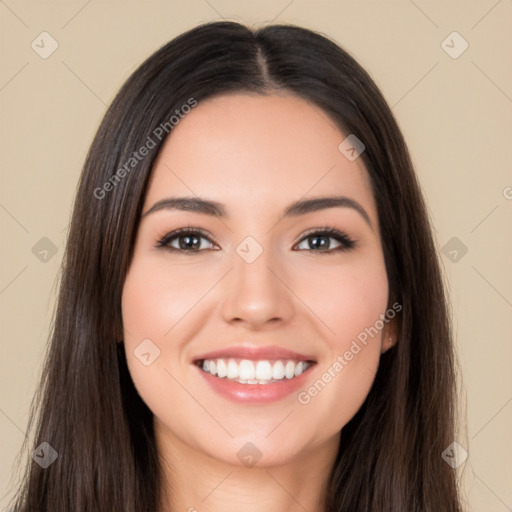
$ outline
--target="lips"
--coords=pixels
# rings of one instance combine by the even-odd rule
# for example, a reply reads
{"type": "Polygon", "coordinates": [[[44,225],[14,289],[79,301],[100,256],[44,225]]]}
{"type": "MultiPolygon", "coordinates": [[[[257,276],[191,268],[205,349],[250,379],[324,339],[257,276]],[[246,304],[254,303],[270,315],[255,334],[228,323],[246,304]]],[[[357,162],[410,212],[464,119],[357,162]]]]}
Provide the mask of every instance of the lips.
{"type": "Polygon", "coordinates": [[[194,358],[193,362],[196,364],[201,361],[223,358],[258,360],[271,360],[284,359],[298,361],[304,361],[317,362],[313,356],[303,354],[277,346],[258,347],[244,345],[246,346],[232,346],[202,354],[194,358]]]}
{"type": "Polygon", "coordinates": [[[231,346],[201,354],[193,359],[193,363],[201,379],[216,393],[236,403],[257,404],[268,403],[283,399],[296,391],[310,379],[314,373],[313,368],[318,363],[314,356],[287,349],[276,345],[259,346],[245,345],[231,346]],[[251,369],[256,372],[255,379],[251,377],[240,377],[240,372],[251,373],[251,369]],[[216,366],[223,368],[227,366],[219,376],[216,366]],[[269,379],[268,368],[272,368],[272,374],[269,379]],[[258,372],[266,374],[258,377],[258,372]],[[212,372],[211,364],[215,367],[212,372]],[[292,368],[293,374],[289,375],[292,368]],[[229,377],[228,373],[234,374],[229,377]]]}

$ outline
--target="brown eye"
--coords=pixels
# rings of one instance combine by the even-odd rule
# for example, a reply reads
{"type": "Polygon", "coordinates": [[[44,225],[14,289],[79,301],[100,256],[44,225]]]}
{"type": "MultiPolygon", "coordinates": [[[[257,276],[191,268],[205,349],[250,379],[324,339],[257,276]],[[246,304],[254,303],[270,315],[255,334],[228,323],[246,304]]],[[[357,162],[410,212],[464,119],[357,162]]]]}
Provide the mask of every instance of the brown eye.
{"type": "Polygon", "coordinates": [[[190,252],[188,253],[199,252],[211,248],[212,242],[201,230],[192,230],[185,228],[183,228],[167,234],[158,241],[156,246],[165,248],[173,251],[190,252]],[[210,243],[203,243],[202,240],[206,240],[210,243]]]}
{"type": "MultiPolygon", "coordinates": [[[[314,252],[331,254],[340,251],[345,251],[349,250],[355,246],[357,241],[351,239],[347,235],[336,229],[327,227],[319,230],[313,231],[304,236],[298,245],[299,249],[314,252]],[[333,244],[332,239],[334,241],[335,247],[332,247],[333,244]],[[304,244],[306,247],[299,247],[304,244]]],[[[214,244],[206,233],[199,229],[182,228],[169,233],[164,236],[157,242],[156,247],[163,248],[175,252],[179,252],[191,254],[202,252],[205,250],[212,250],[214,244]]]]}
{"type": "Polygon", "coordinates": [[[349,250],[356,245],[356,241],[352,240],[345,234],[333,228],[324,228],[324,229],[311,232],[301,240],[300,244],[305,244],[306,246],[301,249],[315,252],[330,253],[349,250]],[[338,245],[333,248],[331,240],[335,240],[338,245]]]}

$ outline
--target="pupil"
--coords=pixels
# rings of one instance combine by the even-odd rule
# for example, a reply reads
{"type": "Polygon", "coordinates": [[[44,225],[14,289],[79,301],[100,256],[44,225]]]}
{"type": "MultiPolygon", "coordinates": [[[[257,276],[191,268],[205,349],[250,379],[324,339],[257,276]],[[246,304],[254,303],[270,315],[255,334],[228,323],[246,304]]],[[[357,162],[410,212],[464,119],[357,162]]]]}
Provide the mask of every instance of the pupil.
{"type": "Polygon", "coordinates": [[[199,237],[195,236],[182,236],[180,239],[180,248],[182,249],[197,248],[200,246],[199,237]],[[193,242],[190,241],[193,240],[193,242]],[[183,243],[181,242],[184,241],[183,243]]]}
{"type": "Polygon", "coordinates": [[[328,246],[329,245],[328,241],[328,237],[324,236],[310,236],[308,239],[309,243],[314,247],[320,247],[324,248],[328,246]],[[318,244],[313,243],[313,241],[318,241],[316,240],[320,240],[322,241],[318,244]]]}
{"type": "MultiPolygon", "coordinates": [[[[199,237],[195,236],[181,236],[180,239],[180,248],[185,249],[195,248],[199,248],[200,244],[199,237]]],[[[327,248],[329,245],[329,237],[322,235],[324,236],[312,236],[308,237],[308,241],[310,245],[315,248],[327,248]]]]}

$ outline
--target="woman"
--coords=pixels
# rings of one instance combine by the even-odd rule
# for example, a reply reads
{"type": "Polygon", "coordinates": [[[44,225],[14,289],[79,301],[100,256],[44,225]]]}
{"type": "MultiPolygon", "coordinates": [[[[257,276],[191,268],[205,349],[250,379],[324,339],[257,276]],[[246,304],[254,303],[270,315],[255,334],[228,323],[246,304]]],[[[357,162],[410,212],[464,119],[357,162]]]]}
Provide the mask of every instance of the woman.
{"type": "Polygon", "coordinates": [[[454,440],[454,360],[447,302],[425,204],[400,130],[379,90],[365,71],[340,47],[320,34],[298,27],[278,25],[252,30],[235,22],[202,24],[171,41],[145,61],[125,83],[106,114],[88,153],[75,201],[50,347],[37,400],[40,410],[31,462],[14,507],[24,511],[106,511],[243,510],[374,511],[461,511],[455,473],[440,455],[454,440]]]}

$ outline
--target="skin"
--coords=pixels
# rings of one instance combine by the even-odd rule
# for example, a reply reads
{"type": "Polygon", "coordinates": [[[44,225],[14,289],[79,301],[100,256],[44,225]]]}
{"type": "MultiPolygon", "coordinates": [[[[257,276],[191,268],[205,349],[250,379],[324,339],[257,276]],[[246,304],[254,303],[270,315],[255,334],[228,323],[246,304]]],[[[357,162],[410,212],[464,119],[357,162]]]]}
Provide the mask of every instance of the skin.
{"type": "MultiPolygon", "coordinates": [[[[346,137],[319,108],[295,96],[278,93],[266,96],[236,93],[203,100],[173,128],[154,166],[143,207],[144,214],[159,200],[171,196],[197,196],[223,203],[229,217],[221,219],[196,212],[162,209],[143,216],[138,229],[133,259],[123,288],[122,309],[127,363],[137,391],[154,414],[157,443],[165,470],[162,482],[165,497],[158,512],[173,510],[243,511],[322,511],[325,488],[339,445],[340,431],[362,405],[372,385],[381,353],[388,349],[396,338],[395,320],[390,322],[307,404],[298,403],[297,392],[270,404],[237,404],[212,391],[191,363],[201,353],[238,344],[277,345],[313,356],[319,362],[311,370],[306,390],[349,349],[353,340],[391,307],[388,301],[388,285],[374,199],[362,160],[349,161],[337,148],[346,137]],[[295,200],[335,194],[347,196],[361,203],[371,221],[372,227],[352,208],[336,207],[282,219],[284,209],[295,200]],[[154,247],[160,238],[173,230],[189,226],[207,231],[210,240],[201,238],[201,250],[192,254],[154,247]],[[349,251],[331,251],[341,244],[328,236],[330,254],[307,243],[308,230],[332,226],[359,242],[349,251]],[[249,235],[261,245],[263,253],[250,265],[236,253],[236,247],[249,235]],[[160,355],[149,367],[142,364],[133,351],[147,337],[160,349],[160,355]],[[248,441],[263,454],[255,466],[247,468],[236,455],[248,441]]],[[[176,237],[171,245],[179,247],[176,237]]]]}

